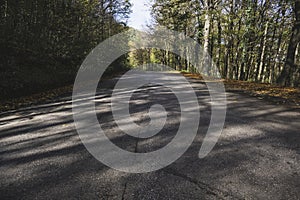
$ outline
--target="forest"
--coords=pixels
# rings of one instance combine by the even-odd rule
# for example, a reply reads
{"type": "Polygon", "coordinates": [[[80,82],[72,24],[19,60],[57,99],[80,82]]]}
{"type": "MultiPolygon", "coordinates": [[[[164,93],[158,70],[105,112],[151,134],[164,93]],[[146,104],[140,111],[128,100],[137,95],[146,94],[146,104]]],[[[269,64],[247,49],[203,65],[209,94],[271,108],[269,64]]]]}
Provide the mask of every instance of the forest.
{"type": "MultiPolygon", "coordinates": [[[[163,26],[169,29],[183,33],[187,36],[196,40],[203,47],[203,55],[210,55],[214,63],[218,68],[222,77],[226,79],[275,84],[283,86],[299,86],[300,82],[299,52],[300,30],[300,1],[278,0],[225,0],[158,0],[154,0],[152,11],[154,22],[149,28],[153,31],[159,26],[163,26]]],[[[132,55],[133,63],[143,63],[143,60],[150,60],[168,65],[178,70],[191,71],[193,70],[187,61],[167,51],[163,51],[155,50],[141,50],[132,55]]],[[[184,51],[188,53],[188,49],[180,49],[184,51]]]]}
{"type": "MultiPolygon", "coordinates": [[[[300,0],[281,0],[152,0],[150,10],[153,19],[146,31],[150,33],[155,31],[157,27],[163,26],[171,30],[178,31],[198,42],[203,47],[203,55],[208,55],[219,70],[222,78],[230,80],[237,80],[261,83],[268,83],[273,85],[297,87],[300,83],[299,51],[300,31],[300,0]]],[[[132,4],[127,0],[63,0],[48,1],[28,0],[5,0],[0,2],[0,49],[1,57],[0,67],[1,71],[0,80],[1,99],[6,99],[10,97],[22,96],[28,93],[40,91],[72,83],[79,67],[86,56],[98,44],[111,36],[129,29],[127,23],[131,10],[132,4]]],[[[154,49],[146,50],[140,49],[118,60],[109,71],[113,74],[147,62],[161,63],[180,71],[196,72],[187,60],[183,59],[169,51],[154,49]]],[[[192,53],[187,49],[180,49],[187,54],[192,53]]],[[[199,61],[200,65],[208,64],[203,61],[199,61]]]]}
{"type": "MultiPolygon", "coordinates": [[[[9,0],[5,0],[0,2],[0,66],[1,73],[0,79],[1,100],[10,97],[22,96],[31,93],[69,84],[73,81],[77,71],[82,62],[89,52],[99,43],[112,35],[118,33],[127,29],[126,23],[131,5],[127,0],[93,0],[89,1],[81,0],[9,0]]],[[[118,68],[122,68],[123,63],[119,63],[118,68]]]]}

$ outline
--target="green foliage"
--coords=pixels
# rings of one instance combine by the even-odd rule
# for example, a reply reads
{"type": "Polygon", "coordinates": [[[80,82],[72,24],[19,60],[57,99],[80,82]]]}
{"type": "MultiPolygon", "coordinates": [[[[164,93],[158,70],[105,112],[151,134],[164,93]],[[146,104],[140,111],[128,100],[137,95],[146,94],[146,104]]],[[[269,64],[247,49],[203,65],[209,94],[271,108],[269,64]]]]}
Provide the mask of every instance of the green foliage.
{"type": "MultiPolygon", "coordinates": [[[[1,56],[0,68],[4,77],[0,77],[4,82],[10,82],[9,77],[13,74],[17,74],[21,77],[25,78],[23,69],[39,69],[45,73],[38,76],[44,76],[51,80],[53,77],[48,76],[47,71],[51,71],[65,74],[69,71],[69,76],[64,79],[73,80],[76,71],[87,54],[99,43],[105,39],[126,29],[126,21],[130,12],[130,4],[128,0],[45,0],[5,0],[0,2],[0,8],[1,12],[0,19],[0,52],[1,56]]],[[[14,82],[26,82],[22,80],[14,80],[5,88],[0,88],[3,91],[9,89],[23,89],[14,82]]],[[[33,84],[37,79],[31,81],[33,84]]],[[[4,93],[2,96],[8,95],[4,93]]],[[[52,81],[49,81],[50,86],[52,81]]],[[[34,88],[34,83],[31,87],[34,88]]]]}
{"type": "MultiPolygon", "coordinates": [[[[210,54],[222,74],[223,78],[264,82],[275,83],[282,71],[287,53],[293,25],[295,20],[295,10],[294,1],[281,0],[265,1],[242,0],[238,2],[234,0],[205,0],[201,1],[195,0],[155,0],[152,9],[152,14],[156,22],[154,26],[161,25],[168,27],[170,29],[182,32],[186,35],[193,38],[205,47],[209,49],[210,54]],[[206,44],[204,25],[207,19],[209,19],[209,27],[208,47],[206,44]]],[[[170,55],[164,63],[168,63],[175,68],[189,70],[191,67],[181,59],[170,55]]],[[[156,59],[165,60],[167,53],[156,53],[156,59]]],[[[299,56],[296,61],[300,61],[299,56]]],[[[295,78],[293,82],[298,82],[295,78]]],[[[291,73],[287,75],[293,76],[291,73]]]]}

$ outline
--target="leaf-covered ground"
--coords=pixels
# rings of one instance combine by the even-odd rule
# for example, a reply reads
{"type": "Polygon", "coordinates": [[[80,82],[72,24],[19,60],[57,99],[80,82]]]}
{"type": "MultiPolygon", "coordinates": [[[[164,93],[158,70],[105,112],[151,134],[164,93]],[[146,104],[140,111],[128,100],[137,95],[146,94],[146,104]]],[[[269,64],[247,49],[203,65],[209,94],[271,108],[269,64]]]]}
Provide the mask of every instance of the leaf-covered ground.
{"type": "MultiPolygon", "coordinates": [[[[66,97],[72,95],[73,85],[71,84],[63,87],[59,87],[55,89],[49,90],[42,92],[26,96],[15,98],[10,98],[6,100],[0,100],[0,112],[2,112],[19,109],[19,108],[23,108],[41,104],[44,103],[48,103],[57,101],[59,97],[66,97]]],[[[127,71],[121,71],[121,72],[114,74],[104,74],[104,77],[101,78],[101,81],[113,78],[114,77],[121,75],[127,71]]]]}
{"type": "MultiPolygon", "coordinates": [[[[263,83],[258,83],[242,81],[232,80],[226,80],[222,79],[223,82],[227,91],[233,91],[246,93],[257,97],[261,99],[265,99],[276,103],[279,104],[287,104],[299,106],[300,104],[300,88],[284,87],[269,84],[263,83]]],[[[203,80],[202,76],[198,74],[183,73],[184,76],[196,79],[203,80]]]]}
{"type": "Polygon", "coordinates": [[[11,98],[11,99],[0,102],[0,112],[8,111],[9,110],[13,110],[24,107],[28,107],[42,103],[56,101],[57,97],[62,96],[66,94],[70,94],[72,91],[73,86],[69,84],[69,86],[62,87],[55,89],[31,95],[18,98],[11,98]]]}

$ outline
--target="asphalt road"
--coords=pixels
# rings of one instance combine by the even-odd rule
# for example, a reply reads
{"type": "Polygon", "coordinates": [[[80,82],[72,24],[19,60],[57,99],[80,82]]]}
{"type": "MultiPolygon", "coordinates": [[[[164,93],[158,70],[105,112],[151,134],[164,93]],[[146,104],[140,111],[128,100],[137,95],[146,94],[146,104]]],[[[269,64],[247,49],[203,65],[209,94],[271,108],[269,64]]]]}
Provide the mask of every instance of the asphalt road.
{"type": "MultiPolygon", "coordinates": [[[[198,133],[193,143],[183,156],[174,163],[158,171],[142,174],[131,174],[117,171],[106,166],[95,159],[84,147],[77,133],[73,122],[71,97],[61,97],[54,103],[46,103],[41,105],[0,114],[0,199],[131,199],[284,199],[300,199],[300,109],[296,107],[278,105],[239,93],[227,92],[228,109],[225,125],[221,137],[211,153],[203,159],[198,158],[199,150],[209,124],[211,112],[209,95],[206,86],[200,81],[190,80],[197,94],[201,112],[201,117],[198,133]]],[[[162,104],[168,113],[168,117],[164,129],[158,134],[148,139],[139,139],[128,136],[118,130],[111,113],[110,104],[112,89],[117,79],[103,81],[96,99],[96,108],[99,121],[106,133],[113,143],[126,150],[139,153],[153,151],[161,148],[171,141],[179,126],[180,110],[177,99],[167,88],[153,84],[144,87],[133,95],[130,102],[130,113],[141,120],[135,122],[141,125],[149,123],[148,111],[150,106],[154,104],[162,104]]],[[[180,76],[178,73],[171,76],[180,76]]]]}

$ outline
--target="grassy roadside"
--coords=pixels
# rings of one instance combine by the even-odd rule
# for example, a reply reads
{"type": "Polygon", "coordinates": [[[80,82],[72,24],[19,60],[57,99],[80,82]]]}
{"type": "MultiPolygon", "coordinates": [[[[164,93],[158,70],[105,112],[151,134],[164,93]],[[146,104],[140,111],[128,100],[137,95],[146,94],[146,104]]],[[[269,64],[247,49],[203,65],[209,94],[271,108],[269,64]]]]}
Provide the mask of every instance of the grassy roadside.
{"type": "MultiPolygon", "coordinates": [[[[246,93],[259,98],[260,99],[265,99],[269,101],[273,102],[277,104],[284,104],[300,106],[300,88],[284,87],[269,84],[263,83],[257,83],[244,81],[230,80],[226,80],[222,79],[223,82],[227,91],[233,91],[246,93]]],[[[183,72],[181,73],[186,77],[192,78],[194,79],[203,80],[202,76],[198,74],[194,74],[183,72]]]]}

